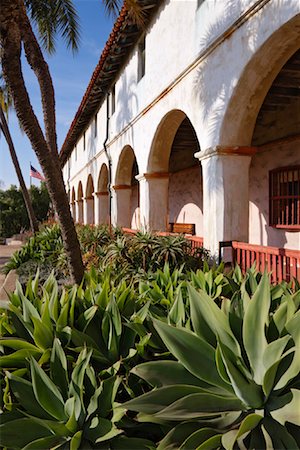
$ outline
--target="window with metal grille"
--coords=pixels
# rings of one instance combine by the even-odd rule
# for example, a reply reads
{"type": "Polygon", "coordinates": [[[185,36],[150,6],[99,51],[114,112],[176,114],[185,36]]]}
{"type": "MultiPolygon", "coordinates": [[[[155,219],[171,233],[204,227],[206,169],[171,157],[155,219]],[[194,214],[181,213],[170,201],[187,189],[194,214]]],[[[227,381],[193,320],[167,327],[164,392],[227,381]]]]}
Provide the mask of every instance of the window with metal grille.
{"type": "Polygon", "coordinates": [[[269,172],[270,192],[270,226],[281,228],[300,229],[300,165],[290,167],[285,167],[276,169],[269,172]]]}
{"type": "Polygon", "coordinates": [[[145,74],[146,62],[146,45],[145,36],[143,36],[138,45],[138,81],[139,81],[143,78],[145,74]]]}

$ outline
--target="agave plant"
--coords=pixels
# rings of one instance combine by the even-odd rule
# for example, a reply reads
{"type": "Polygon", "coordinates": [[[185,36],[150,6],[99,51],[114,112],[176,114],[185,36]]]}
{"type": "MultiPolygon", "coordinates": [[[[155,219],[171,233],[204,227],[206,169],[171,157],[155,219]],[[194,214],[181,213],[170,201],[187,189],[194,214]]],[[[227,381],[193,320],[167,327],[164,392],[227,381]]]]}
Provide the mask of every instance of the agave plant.
{"type": "Polygon", "coordinates": [[[77,360],[71,368],[59,340],[55,338],[51,352],[50,369],[48,375],[31,356],[28,361],[29,371],[6,372],[6,387],[4,403],[4,411],[1,416],[0,435],[0,442],[2,447],[25,450],[46,448],[67,449],[108,448],[112,449],[125,448],[133,448],[148,449],[154,446],[149,440],[126,437],[123,430],[118,426],[124,413],[123,409],[114,409],[116,396],[121,379],[114,375],[102,380],[96,374],[90,362],[92,350],[83,349],[80,353],[77,360]]]}
{"type": "Polygon", "coordinates": [[[175,327],[162,320],[153,320],[155,329],[174,359],[148,362],[135,367],[132,372],[145,380],[155,388],[151,391],[131,400],[124,405],[130,410],[139,412],[137,420],[154,422],[173,426],[159,445],[158,449],[256,449],[299,449],[300,403],[300,309],[300,291],[293,294],[283,288],[280,300],[276,299],[276,310],[272,304],[268,275],[264,273],[252,296],[244,288],[239,302],[225,300],[221,309],[204,290],[196,291],[192,285],[188,286],[191,320],[193,331],[182,327],[175,327]]]}

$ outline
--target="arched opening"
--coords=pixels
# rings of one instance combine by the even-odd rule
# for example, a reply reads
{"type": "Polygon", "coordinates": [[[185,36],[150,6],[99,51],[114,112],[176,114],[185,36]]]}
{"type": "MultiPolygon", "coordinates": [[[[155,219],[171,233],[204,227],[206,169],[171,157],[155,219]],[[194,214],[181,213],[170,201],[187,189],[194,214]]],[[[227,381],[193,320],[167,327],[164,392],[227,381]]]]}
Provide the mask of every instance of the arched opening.
{"type": "Polygon", "coordinates": [[[299,250],[300,234],[300,157],[299,149],[300,145],[300,48],[287,61],[278,72],[262,103],[255,122],[252,138],[252,145],[257,147],[257,151],[251,162],[249,177],[249,203],[250,209],[249,232],[249,241],[255,244],[289,248],[299,250]]]}
{"type": "Polygon", "coordinates": [[[108,179],[108,169],[106,164],[102,164],[99,175],[98,179],[97,190],[98,214],[98,224],[109,224],[109,202],[108,179]]]}
{"type": "MultiPolygon", "coordinates": [[[[159,125],[152,144],[148,166],[149,177],[155,173],[158,180],[161,173],[165,178],[165,183],[160,182],[160,187],[161,191],[158,195],[158,200],[166,198],[164,202],[165,206],[165,211],[160,211],[165,218],[164,223],[160,221],[160,228],[178,232],[192,233],[201,236],[203,235],[203,207],[202,176],[201,167],[198,161],[194,156],[195,153],[200,151],[200,148],[196,133],[188,117],[181,110],[174,110],[167,114],[159,125]]],[[[153,203],[152,208],[157,208],[153,203]]]]}
{"type": "Polygon", "coordinates": [[[139,200],[139,185],[136,177],[138,174],[138,166],[134,152],[130,146],[125,146],[120,155],[116,175],[114,188],[116,199],[116,221],[117,225],[134,229],[139,229],[140,225],[139,200]]]}
{"type": "Polygon", "coordinates": [[[91,175],[89,175],[88,178],[86,187],[85,200],[84,207],[85,205],[85,224],[94,224],[94,216],[95,218],[94,211],[94,186],[93,179],[91,175]]]}
{"type": "Polygon", "coordinates": [[[77,218],[76,220],[76,199],[75,190],[73,186],[71,193],[71,211],[74,222],[76,222],[77,218]]]}
{"type": "Polygon", "coordinates": [[[77,194],[77,211],[76,218],[78,223],[82,224],[83,222],[83,191],[82,182],[80,181],[78,185],[77,194]]]}

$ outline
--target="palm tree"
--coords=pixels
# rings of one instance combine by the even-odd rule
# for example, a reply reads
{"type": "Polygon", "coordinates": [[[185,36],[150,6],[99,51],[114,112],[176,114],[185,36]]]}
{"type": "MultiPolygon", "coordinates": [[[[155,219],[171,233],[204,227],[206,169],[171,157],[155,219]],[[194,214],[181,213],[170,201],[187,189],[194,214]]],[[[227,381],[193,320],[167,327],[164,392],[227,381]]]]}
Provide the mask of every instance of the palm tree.
{"type": "MultiPolygon", "coordinates": [[[[34,234],[38,229],[38,222],[35,215],[32,204],[21,170],[15,149],[9,129],[7,121],[5,116],[8,112],[8,110],[11,104],[11,99],[8,91],[5,86],[1,82],[0,89],[0,129],[2,133],[6,140],[19,182],[26,208],[29,219],[31,229],[34,234]]],[[[0,75],[0,81],[2,78],[1,73],[0,75]]]]}
{"type": "MultiPolygon", "coordinates": [[[[0,33],[1,58],[3,75],[11,93],[16,113],[21,127],[27,135],[36,154],[45,177],[50,197],[59,219],[66,253],[68,258],[70,270],[75,282],[81,282],[84,271],[79,243],[74,224],[72,218],[58,154],[56,132],[55,102],[54,89],[48,66],[45,60],[38,41],[33,31],[31,24],[33,22],[37,27],[42,46],[50,52],[55,50],[55,37],[58,32],[65,38],[68,46],[75,50],[77,49],[79,37],[78,26],[78,17],[75,9],[72,0],[1,0],[0,33]],[[40,88],[43,112],[44,132],[33,110],[23,76],[21,62],[21,53],[24,49],[26,59],[37,78],[40,88]]],[[[143,16],[136,0],[126,0],[127,7],[135,18],[137,22],[142,23],[143,16]]],[[[119,9],[120,0],[103,0],[108,10],[113,12],[119,9]]]]}

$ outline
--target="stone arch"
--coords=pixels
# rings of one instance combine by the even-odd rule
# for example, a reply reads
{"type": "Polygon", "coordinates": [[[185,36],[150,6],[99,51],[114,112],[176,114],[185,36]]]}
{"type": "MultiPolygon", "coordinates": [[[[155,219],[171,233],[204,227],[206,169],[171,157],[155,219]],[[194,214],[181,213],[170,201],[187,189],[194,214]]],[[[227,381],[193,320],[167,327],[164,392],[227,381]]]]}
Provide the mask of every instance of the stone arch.
{"type": "Polygon", "coordinates": [[[109,197],[108,182],[109,176],[107,164],[103,163],[100,170],[97,185],[97,194],[96,192],[97,197],[98,211],[97,210],[98,218],[97,223],[102,224],[109,224],[109,201],[110,201],[109,197]]]}
{"type": "Polygon", "coordinates": [[[252,137],[257,117],[262,104],[276,76],[284,65],[299,48],[299,42],[300,16],[297,15],[279,28],[265,41],[253,56],[244,69],[232,94],[223,117],[220,133],[219,143],[222,145],[233,145],[246,146],[251,145],[252,137]]]}
{"type": "Polygon", "coordinates": [[[88,177],[86,185],[85,195],[84,210],[84,220],[85,224],[94,224],[94,215],[95,217],[94,210],[94,185],[93,178],[91,174],[89,174],[88,177]]]}
{"type": "Polygon", "coordinates": [[[195,129],[187,115],[181,110],[176,109],[167,113],[158,125],[152,144],[149,157],[147,175],[149,184],[156,193],[150,203],[153,212],[151,221],[154,229],[177,231],[195,230],[196,234],[202,236],[203,210],[202,179],[201,167],[194,154],[200,151],[200,147],[195,129]],[[160,211],[155,220],[152,219],[158,210],[160,211]]]}
{"type": "Polygon", "coordinates": [[[83,188],[82,183],[80,180],[78,185],[77,192],[77,210],[76,219],[78,223],[82,224],[83,222],[83,188]]]}
{"type": "Polygon", "coordinates": [[[114,190],[115,194],[115,214],[114,223],[120,226],[136,229],[140,228],[139,205],[139,186],[136,177],[138,174],[138,165],[134,151],[131,146],[127,145],[121,150],[116,171],[114,190]]]}

